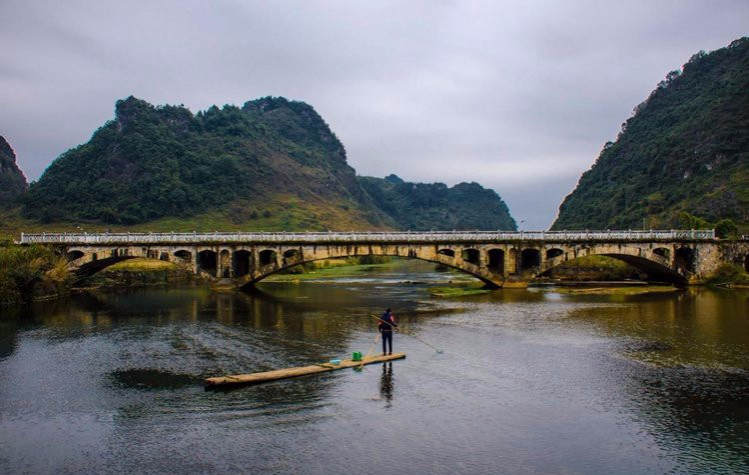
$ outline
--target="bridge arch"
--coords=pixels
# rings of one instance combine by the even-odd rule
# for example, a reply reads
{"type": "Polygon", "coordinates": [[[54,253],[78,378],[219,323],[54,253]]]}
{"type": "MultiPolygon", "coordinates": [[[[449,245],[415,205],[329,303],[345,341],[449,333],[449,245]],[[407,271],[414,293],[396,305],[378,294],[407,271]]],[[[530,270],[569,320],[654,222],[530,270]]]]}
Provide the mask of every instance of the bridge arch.
{"type": "Polygon", "coordinates": [[[104,269],[111,266],[124,261],[137,258],[137,256],[127,255],[119,255],[107,257],[99,259],[96,253],[94,253],[91,260],[77,267],[74,274],[76,282],[91,276],[104,269]]]}
{"type": "Polygon", "coordinates": [[[265,266],[277,264],[277,254],[275,250],[270,249],[266,249],[259,252],[259,263],[261,266],[265,266]]]}
{"type": "Polygon", "coordinates": [[[541,265],[541,250],[534,248],[527,248],[521,250],[520,257],[520,267],[519,272],[532,271],[535,269],[539,269],[541,265]]]}
{"type": "MultiPolygon", "coordinates": [[[[246,275],[240,286],[249,287],[273,275],[290,268],[311,262],[360,256],[371,255],[406,258],[421,260],[450,267],[468,274],[480,280],[489,288],[499,288],[504,280],[502,276],[494,274],[482,268],[477,264],[473,264],[467,261],[453,258],[447,255],[432,251],[431,256],[426,256],[412,249],[387,249],[380,252],[370,252],[370,249],[363,253],[364,248],[355,247],[350,250],[321,255],[310,258],[301,253],[299,260],[291,263],[285,259],[280,261],[276,260],[260,266],[259,271],[254,275],[246,275]]],[[[472,249],[478,253],[478,249],[472,249]]]]}
{"type": "Polygon", "coordinates": [[[197,253],[197,268],[217,278],[218,262],[218,255],[216,251],[208,249],[204,249],[197,253]]]}
{"type": "Polygon", "coordinates": [[[192,262],[192,252],[183,249],[177,251],[173,253],[174,256],[181,260],[185,262],[190,263],[192,262]]]}
{"type": "Polygon", "coordinates": [[[476,265],[480,265],[480,250],[472,248],[467,248],[462,250],[461,255],[462,259],[466,262],[476,265]]]}
{"type": "Polygon", "coordinates": [[[245,249],[238,249],[233,254],[233,273],[235,277],[241,277],[246,275],[250,272],[251,266],[251,260],[252,256],[251,252],[245,249]]]}
{"type": "Polygon", "coordinates": [[[495,248],[487,250],[488,267],[491,271],[496,273],[500,275],[504,274],[505,264],[505,251],[502,249],[495,248]]]}
{"type": "Polygon", "coordinates": [[[540,267],[537,276],[543,276],[556,267],[564,263],[581,257],[597,255],[611,257],[627,263],[647,274],[650,278],[672,283],[678,285],[685,285],[688,281],[688,270],[672,269],[669,264],[669,259],[660,253],[654,251],[649,251],[640,247],[621,245],[614,246],[608,245],[594,245],[589,247],[572,249],[548,260],[540,267]]]}
{"type": "Polygon", "coordinates": [[[288,249],[290,250],[286,250],[283,254],[283,258],[286,259],[297,259],[301,256],[301,251],[297,249],[288,249]]]}
{"type": "Polygon", "coordinates": [[[68,262],[73,262],[85,256],[85,252],[78,250],[71,250],[73,251],[69,251],[66,255],[68,262]]]}
{"type": "Polygon", "coordinates": [[[694,272],[694,265],[696,257],[696,251],[692,248],[688,246],[683,246],[676,248],[674,255],[674,263],[676,268],[690,273],[694,272]]]}

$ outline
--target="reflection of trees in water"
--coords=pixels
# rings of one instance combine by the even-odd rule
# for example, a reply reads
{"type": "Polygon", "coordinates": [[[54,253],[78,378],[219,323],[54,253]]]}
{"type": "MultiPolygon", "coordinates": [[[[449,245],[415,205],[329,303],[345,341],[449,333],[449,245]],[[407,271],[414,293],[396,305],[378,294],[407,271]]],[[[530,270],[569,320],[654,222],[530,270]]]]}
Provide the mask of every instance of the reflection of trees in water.
{"type": "MultiPolygon", "coordinates": [[[[10,354],[17,331],[9,322],[21,322],[25,325],[64,328],[75,328],[78,336],[85,336],[87,326],[100,332],[115,324],[142,325],[144,329],[171,323],[190,321],[217,321],[228,327],[240,327],[266,331],[266,341],[290,345],[298,355],[310,353],[303,348],[304,341],[313,345],[315,357],[320,357],[321,345],[327,358],[345,349],[347,340],[353,330],[375,331],[376,326],[365,311],[347,313],[339,307],[320,305],[320,300],[291,299],[257,290],[251,293],[237,292],[213,292],[205,288],[153,289],[152,288],[80,293],[64,299],[8,309],[4,314],[5,324],[9,331],[3,331],[3,345],[10,354]]],[[[330,301],[328,288],[321,288],[324,301],[330,301]]]]}
{"type": "Polygon", "coordinates": [[[721,365],[742,368],[749,368],[749,335],[746,331],[747,296],[741,293],[717,291],[706,289],[691,289],[687,291],[630,295],[623,299],[617,295],[575,296],[574,301],[589,303],[595,302],[604,304],[593,307],[585,306],[574,308],[567,314],[567,318],[584,322],[607,335],[626,338],[622,350],[629,351],[628,344],[642,341],[661,344],[670,347],[668,351],[640,354],[638,358],[660,364],[687,364],[707,366],[721,365]],[[613,302],[617,305],[604,305],[613,302]]]}
{"type": "Polygon", "coordinates": [[[69,326],[91,325],[93,318],[89,312],[80,310],[71,298],[61,298],[55,300],[35,302],[26,305],[3,308],[2,317],[0,324],[0,358],[10,357],[17,348],[19,332],[37,328],[41,325],[47,328],[63,328],[69,326]]]}
{"type": "Polygon", "coordinates": [[[499,289],[489,293],[472,296],[470,298],[470,302],[493,303],[523,303],[544,302],[546,297],[544,292],[536,289],[499,289]]]}
{"type": "Polygon", "coordinates": [[[17,346],[18,321],[15,319],[9,320],[11,319],[5,320],[9,317],[3,317],[4,321],[0,321],[0,359],[1,359],[11,356],[14,352],[17,346]]]}
{"type": "MultiPolygon", "coordinates": [[[[749,357],[749,335],[746,331],[746,314],[747,296],[740,293],[716,291],[705,289],[690,289],[689,291],[628,296],[624,299],[612,299],[618,304],[579,307],[570,311],[568,318],[585,323],[596,331],[615,338],[616,349],[632,359],[607,359],[606,374],[611,376],[606,383],[607,392],[615,395],[621,391],[630,395],[624,398],[616,397],[617,401],[626,401],[625,409],[645,425],[646,430],[666,453],[678,453],[681,465],[674,471],[698,473],[716,471],[734,473],[745,470],[745,454],[749,447],[749,357]]],[[[588,295],[574,301],[592,302],[588,295]]],[[[596,296],[595,302],[605,301],[605,296],[596,296]]]]}

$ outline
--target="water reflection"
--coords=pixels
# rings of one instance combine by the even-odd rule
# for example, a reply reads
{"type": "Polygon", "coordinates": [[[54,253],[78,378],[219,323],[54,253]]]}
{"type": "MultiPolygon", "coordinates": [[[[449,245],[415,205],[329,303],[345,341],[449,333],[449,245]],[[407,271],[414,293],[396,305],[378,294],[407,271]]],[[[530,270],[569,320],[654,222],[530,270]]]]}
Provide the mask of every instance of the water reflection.
{"type": "Polygon", "coordinates": [[[384,362],[382,368],[382,374],[380,380],[380,395],[386,402],[386,408],[391,408],[392,404],[394,386],[393,377],[393,362],[384,362]]]}
{"type": "MultiPolygon", "coordinates": [[[[368,281],[290,284],[270,283],[251,293],[216,293],[203,288],[134,290],[76,295],[67,300],[15,310],[16,316],[0,321],[0,472],[87,472],[212,473],[375,473],[386,452],[390,470],[411,473],[739,473],[747,469],[745,453],[749,450],[749,293],[697,289],[636,295],[569,293],[547,289],[504,291],[454,301],[430,298],[426,285],[380,284],[372,273],[368,281]],[[415,339],[398,337],[398,350],[408,353],[408,359],[357,372],[345,370],[224,392],[204,392],[202,377],[304,365],[367,350],[377,332],[377,323],[368,315],[393,306],[403,328],[445,350],[439,355],[415,339]],[[398,371],[397,404],[394,371],[398,371]]],[[[390,270],[386,280],[431,281],[390,270]]]]}
{"type": "MultiPolygon", "coordinates": [[[[568,314],[570,319],[590,325],[609,336],[622,339],[622,348],[629,356],[642,361],[659,365],[696,365],[719,368],[724,367],[749,369],[749,293],[743,292],[716,291],[705,289],[691,289],[672,293],[658,293],[628,296],[617,300],[618,305],[602,305],[594,308],[582,307],[574,309],[568,314]]],[[[581,297],[576,301],[605,302],[605,296],[581,297]]]]}
{"type": "MultiPolygon", "coordinates": [[[[576,308],[569,313],[571,321],[591,326],[597,334],[607,335],[614,342],[615,353],[626,357],[610,361],[612,379],[607,384],[620,388],[627,396],[616,395],[617,404],[628,406],[664,451],[678,460],[678,471],[687,473],[740,472],[749,468],[742,453],[749,445],[749,333],[747,305],[749,293],[691,289],[682,292],[636,295],[615,299],[618,304],[576,308]]],[[[582,298],[590,302],[600,302],[601,298],[582,298]]]]}

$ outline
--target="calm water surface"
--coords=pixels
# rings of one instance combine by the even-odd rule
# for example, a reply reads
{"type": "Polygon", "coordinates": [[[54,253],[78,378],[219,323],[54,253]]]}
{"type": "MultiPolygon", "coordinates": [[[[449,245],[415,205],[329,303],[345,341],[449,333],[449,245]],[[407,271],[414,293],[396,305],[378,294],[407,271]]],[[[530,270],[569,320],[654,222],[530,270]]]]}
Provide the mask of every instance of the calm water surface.
{"type": "Polygon", "coordinates": [[[633,296],[568,293],[547,289],[498,291],[488,295],[445,301],[428,296],[427,287],[456,276],[436,273],[427,263],[399,262],[388,268],[330,282],[268,283],[252,294],[214,293],[205,289],[157,289],[88,294],[22,309],[7,309],[0,325],[0,473],[186,473],[415,474],[576,473],[591,474],[686,473],[749,473],[749,293],[699,289],[633,296]],[[377,323],[367,315],[392,305],[404,328],[440,349],[442,354],[405,335],[395,335],[395,349],[409,354],[406,360],[228,391],[204,391],[204,377],[299,366],[371,350],[377,323]]]}

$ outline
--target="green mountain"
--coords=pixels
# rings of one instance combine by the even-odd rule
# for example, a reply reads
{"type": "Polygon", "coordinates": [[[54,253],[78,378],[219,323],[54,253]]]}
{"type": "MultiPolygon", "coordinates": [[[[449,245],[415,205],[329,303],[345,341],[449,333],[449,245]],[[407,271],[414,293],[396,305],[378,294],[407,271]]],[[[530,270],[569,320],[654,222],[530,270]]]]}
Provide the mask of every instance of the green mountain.
{"type": "Polygon", "coordinates": [[[7,141],[0,135],[0,205],[5,205],[15,202],[28,188],[27,182],[25,177],[17,165],[15,153],[7,141]]]}
{"type": "Polygon", "coordinates": [[[675,227],[707,221],[714,222],[728,218],[740,224],[749,224],[749,38],[740,38],[724,48],[708,53],[702,51],[696,54],[678,71],[671,71],[645,101],[634,109],[633,116],[624,123],[616,141],[605,145],[593,167],[582,175],[575,190],[561,204],[553,229],[613,229],[675,227]]]}
{"type": "Polygon", "coordinates": [[[116,103],[115,118],[97,130],[89,142],[66,152],[54,161],[38,181],[32,185],[25,200],[24,215],[47,222],[81,220],[130,225],[170,217],[186,218],[219,210],[238,225],[282,215],[283,219],[274,221],[275,226],[318,229],[330,226],[342,228],[372,228],[387,226],[386,217],[381,215],[357,182],[354,170],[347,163],[344,147],[312,107],[304,103],[269,97],[245,103],[241,108],[235,106],[213,107],[195,114],[181,106],[155,106],[131,96],[116,103]]]}
{"type": "Polygon", "coordinates": [[[155,106],[131,96],[116,103],[115,118],[96,130],[89,142],[68,151],[54,161],[24,197],[23,215],[41,223],[86,224],[85,229],[186,230],[244,229],[249,230],[460,229],[514,229],[515,225],[499,195],[474,183],[454,186],[402,183],[355,176],[355,170],[347,164],[345,148],[315,110],[305,103],[267,97],[245,103],[241,108],[235,106],[213,107],[195,114],[182,106],[155,106]]]}
{"type": "Polygon", "coordinates": [[[487,189],[476,183],[461,183],[451,188],[442,183],[427,184],[405,182],[394,174],[383,179],[368,177],[359,177],[360,183],[381,210],[391,218],[397,228],[412,230],[452,229],[461,230],[516,230],[516,224],[504,202],[493,190],[487,189]]]}

